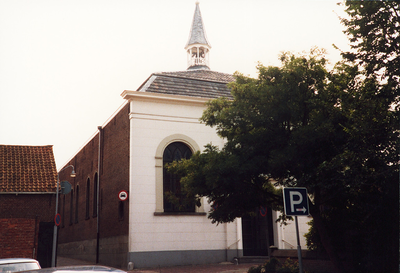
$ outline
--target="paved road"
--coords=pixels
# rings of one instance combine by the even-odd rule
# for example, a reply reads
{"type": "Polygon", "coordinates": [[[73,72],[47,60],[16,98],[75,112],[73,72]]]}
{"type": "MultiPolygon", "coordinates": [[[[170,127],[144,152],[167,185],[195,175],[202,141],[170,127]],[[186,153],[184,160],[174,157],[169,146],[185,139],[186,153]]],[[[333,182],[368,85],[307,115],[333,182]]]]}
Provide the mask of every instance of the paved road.
{"type": "MultiPolygon", "coordinates": [[[[241,264],[237,265],[230,263],[221,263],[219,264],[201,265],[183,266],[169,267],[165,267],[145,269],[134,269],[133,271],[129,271],[129,273],[246,273],[250,267],[258,265],[256,264],[241,264]]],[[[82,265],[87,265],[91,263],[85,261],[70,259],[62,257],[57,257],[57,266],[82,265]]]]}
{"type": "Polygon", "coordinates": [[[81,260],[73,259],[57,256],[57,266],[66,266],[83,265],[87,265],[94,264],[89,262],[81,260]]]}
{"type": "Polygon", "coordinates": [[[251,266],[254,266],[251,264],[242,264],[236,265],[229,263],[224,263],[220,264],[203,265],[183,266],[171,267],[148,269],[145,270],[137,269],[129,272],[131,273],[246,273],[251,266]]]}

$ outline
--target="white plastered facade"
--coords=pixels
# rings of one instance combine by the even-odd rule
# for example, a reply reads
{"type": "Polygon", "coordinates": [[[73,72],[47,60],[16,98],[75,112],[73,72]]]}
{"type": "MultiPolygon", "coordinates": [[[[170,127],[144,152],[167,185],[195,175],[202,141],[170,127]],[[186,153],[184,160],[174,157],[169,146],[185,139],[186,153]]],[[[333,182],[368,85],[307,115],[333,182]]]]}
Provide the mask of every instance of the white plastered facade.
{"type": "Polygon", "coordinates": [[[202,200],[202,206],[196,209],[196,215],[163,215],[162,162],[163,151],[171,142],[182,142],[189,146],[192,152],[202,151],[205,145],[209,143],[222,147],[224,141],[218,137],[214,129],[206,126],[199,121],[205,106],[206,99],[183,97],[132,91],[126,91],[123,96],[130,101],[130,164],[129,245],[129,252],[150,252],[216,250],[236,249],[238,241],[238,227],[240,223],[240,219],[232,223],[216,225],[211,223],[206,214],[210,209],[210,205],[206,200],[202,200]]]}
{"type": "MultiPolygon", "coordinates": [[[[297,249],[297,239],[295,223],[294,221],[288,221],[286,225],[281,225],[280,223],[276,223],[274,227],[275,246],[279,249],[297,249]]],[[[307,224],[312,218],[309,216],[299,216],[298,219],[299,233],[300,245],[302,249],[306,249],[306,240],[304,235],[309,231],[309,225],[307,224]]],[[[276,216],[280,214],[279,212],[275,212],[276,216]]]]}
{"type": "MultiPolygon", "coordinates": [[[[225,252],[226,260],[241,256],[243,247],[242,240],[241,219],[237,219],[232,223],[215,225],[207,217],[207,213],[210,209],[210,204],[204,199],[194,215],[163,215],[162,162],[163,151],[171,142],[183,142],[194,152],[203,150],[205,145],[211,143],[222,148],[224,141],[216,134],[216,130],[201,123],[199,119],[206,107],[207,99],[191,97],[175,96],[134,91],[126,91],[121,95],[130,101],[130,146],[129,233],[129,253],[157,253],[199,251],[214,251],[225,252]]],[[[294,221],[285,226],[281,226],[278,222],[273,224],[275,246],[281,249],[296,249],[297,243],[294,221]]],[[[308,231],[308,217],[299,217],[300,242],[303,249],[305,248],[305,240],[303,235],[308,231]]],[[[273,212],[275,221],[278,212],[273,212]]],[[[173,259],[168,254],[166,259],[173,259]]],[[[133,262],[138,262],[132,257],[133,262]]]]}

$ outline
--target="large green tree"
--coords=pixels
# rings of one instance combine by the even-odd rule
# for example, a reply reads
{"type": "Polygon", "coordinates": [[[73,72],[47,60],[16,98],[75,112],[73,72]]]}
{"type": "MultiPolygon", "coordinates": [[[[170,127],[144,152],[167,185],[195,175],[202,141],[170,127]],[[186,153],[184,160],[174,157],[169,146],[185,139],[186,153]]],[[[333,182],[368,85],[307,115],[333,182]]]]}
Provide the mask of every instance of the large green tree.
{"type": "Polygon", "coordinates": [[[210,145],[201,153],[194,154],[191,159],[172,164],[170,169],[183,175],[181,182],[189,196],[206,197],[215,205],[209,216],[213,222],[228,222],[253,211],[259,206],[267,206],[278,210],[282,208],[281,186],[299,186],[307,188],[310,195],[310,210],[315,228],[324,248],[339,272],[360,270],[362,262],[369,262],[368,267],[375,258],[379,244],[371,238],[384,223],[382,211],[394,198],[390,195],[397,171],[395,118],[394,113],[389,110],[387,100],[376,98],[375,92],[379,86],[378,81],[372,78],[367,80],[360,78],[357,67],[339,63],[331,73],[326,70],[326,60],[321,52],[315,49],[307,56],[285,53],[281,55],[282,67],[258,67],[259,75],[257,80],[236,73],[237,80],[230,85],[234,99],[221,98],[211,101],[201,120],[209,126],[216,128],[218,134],[227,140],[223,148],[210,145]],[[372,247],[374,251],[367,252],[372,247]]]}
{"type": "Polygon", "coordinates": [[[298,186],[307,187],[310,197],[310,210],[313,217],[312,231],[319,239],[311,237],[310,248],[318,248],[319,241],[339,272],[397,272],[398,228],[398,145],[399,123],[398,114],[399,82],[399,4],[395,2],[363,1],[347,1],[345,5],[349,18],[343,20],[353,47],[351,52],[343,52],[344,61],[337,64],[331,72],[326,70],[326,60],[321,52],[314,50],[307,56],[285,53],[281,55],[282,66],[278,67],[258,66],[259,74],[258,79],[252,79],[236,73],[236,82],[231,84],[233,99],[218,99],[210,102],[201,120],[209,126],[215,127],[219,135],[226,139],[226,144],[220,148],[208,145],[203,153],[197,153],[189,160],[173,164],[170,168],[183,176],[182,183],[189,196],[206,197],[215,205],[209,216],[213,222],[227,222],[251,212],[259,206],[268,206],[278,210],[282,208],[282,197],[279,189],[283,186],[298,186]]]}
{"type": "MultiPolygon", "coordinates": [[[[389,1],[345,1],[345,6],[348,17],[342,18],[342,22],[346,27],[346,32],[351,43],[352,50],[342,54],[345,59],[358,65],[359,73],[365,82],[378,80],[378,84],[369,89],[364,96],[375,102],[371,104],[361,99],[360,107],[367,105],[377,105],[381,108],[390,108],[391,119],[398,119],[391,123],[386,123],[395,133],[391,135],[390,141],[380,134],[378,130],[374,134],[366,135],[371,131],[366,128],[358,129],[366,133],[364,138],[378,140],[383,143],[389,143],[395,148],[396,139],[399,148],[398,135],[399,127],[400,83],[400,3],[396,1],[389,1]]],[[[371,231],[375,228],[376,232],[370,232],[364,235],[369,237],[370,243],[363,249],[369,249],[368,254],[363,257],[365,261],[375,261],[380,258],[382,263],[387,264],[387,272],[398,272],[399,244],[399,220],[398,201],[399,196],[398,179],[393,179],[391,184],[386,176],[385,185],[390,192],[382,197],[387,201],[377,202],[377,206],[371,208],[371,211],[379,211],[381,215],[372,215],[376,218],[370,217],[372,213],[366,213],[369,218],[384,224],[369,227],[371,231]],[[383,258],[371,248],[378,244],[382,245],[387,250],[383,258]]],[[[399,156],[398,149],[390,149],[379,155],[391,156],[391,161],[395,161],[399,156]]],[[[372,113],[368,118],[372,120],[378,120],[372,113]]],[[[375,248],[376,252],[381,248],[375,248]]],[[[372,197],[377,197],[372,193],[372,197]]]]}

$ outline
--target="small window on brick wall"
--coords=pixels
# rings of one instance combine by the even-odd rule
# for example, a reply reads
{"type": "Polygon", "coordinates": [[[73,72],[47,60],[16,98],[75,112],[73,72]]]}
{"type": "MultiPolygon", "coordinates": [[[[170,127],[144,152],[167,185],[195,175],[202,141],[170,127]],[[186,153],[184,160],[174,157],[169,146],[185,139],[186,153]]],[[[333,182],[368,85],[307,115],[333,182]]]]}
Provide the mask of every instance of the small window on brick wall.
{"type": "Polygon", "coordinates": [[[124,201],[119,201],[118,210],[118,218],[121,222],[124,218],[124,201]]]}
{"type": "Polygon", "coordinates": [[[79,215],[79,185],[76,186],[75,202],[76,200],[75,211],[75,223],[78,223],[79,215]]]}
{"type": "Polygon", "coordinates": [[[65,210],[66,198],[65,193],[62,197],[62,214],[61,227],[65,227],[65,210]]]}
{"type": "Polygon", "coordinates": [[[74,190],[71,190],[70,195],[70,218],[69,221],[71,226],[73,223],[73,206],[74,194],[74,190]]]}
{"type": "Polygon", "coordinates": [[[90,217],[90,178],[87,179],[86,188],[86,214],[85,219],[89,219],[90,217]]]}
{"type": "Polygon", "coordinates": [[[94,179],[94,181],[93,186],[94,184],[93,191],[93,217],[97,217],[97,199],[98,195],[97,190],[98,192],[97,185],[98,175],[96,172],[94,179]]]}

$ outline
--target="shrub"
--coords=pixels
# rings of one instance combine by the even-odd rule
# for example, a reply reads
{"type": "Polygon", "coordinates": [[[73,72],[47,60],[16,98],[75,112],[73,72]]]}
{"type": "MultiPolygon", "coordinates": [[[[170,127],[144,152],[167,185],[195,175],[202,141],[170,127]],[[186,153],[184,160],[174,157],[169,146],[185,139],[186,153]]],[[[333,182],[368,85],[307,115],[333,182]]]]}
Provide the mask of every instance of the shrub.
{"type": "Polygon", "coordinates": [[[281,264],[281,267],[277,269],[276,273],[277,272],[282,273],[286,272],[289,273],[294,273],[299,272],[299,265],[298,261],[291,260],[290,258],[287,258],[283,264],[281,264]]]}
{"type": "Polygon", "coordinates": [[[250,268],[249,269],[247,273],[261,273],[261,269],[262,265],[260,265],[256,267],[254,266],[250,268]]]}
{"type": "Polygon", "coordinates": [[[264,271],[262,271],[267,273],[272,272],[276,272],[277,267],[280,265],[279,259],[278,261],[276,258],[271,258],[268,262],[263,265],[264,271]]]}
{"type": "Polygon", "coordinates": [[[271,258],[270,260],[262,265],[256,266],[257,267],[254,266],[249,269],[247,273],[296,273],[299,271],[299,267],[298,262],[290,259],[290,258],[286,259],[284,263],[282,263],[278,260],[275,258],[271,258]]]}

